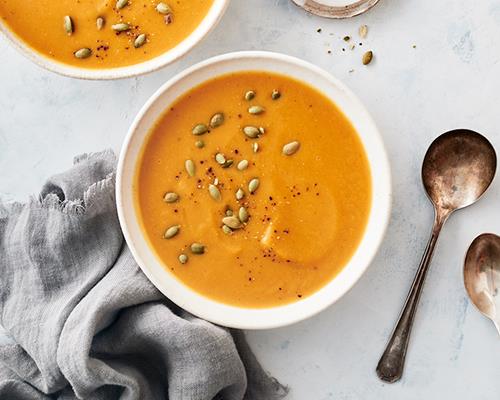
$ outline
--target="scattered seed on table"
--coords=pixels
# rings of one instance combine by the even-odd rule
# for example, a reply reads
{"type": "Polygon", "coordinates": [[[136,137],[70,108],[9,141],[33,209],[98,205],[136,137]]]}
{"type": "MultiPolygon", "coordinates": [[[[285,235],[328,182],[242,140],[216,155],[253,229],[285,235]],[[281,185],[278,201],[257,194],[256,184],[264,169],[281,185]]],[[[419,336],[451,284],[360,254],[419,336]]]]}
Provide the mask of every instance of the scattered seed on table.
{"type": "Polygon", "coordinates": [[[367,65],[370,64],[373,58],[373,53],[372,51],[368,51],[363,55],[362,60],[363,65],[367,65]]]}

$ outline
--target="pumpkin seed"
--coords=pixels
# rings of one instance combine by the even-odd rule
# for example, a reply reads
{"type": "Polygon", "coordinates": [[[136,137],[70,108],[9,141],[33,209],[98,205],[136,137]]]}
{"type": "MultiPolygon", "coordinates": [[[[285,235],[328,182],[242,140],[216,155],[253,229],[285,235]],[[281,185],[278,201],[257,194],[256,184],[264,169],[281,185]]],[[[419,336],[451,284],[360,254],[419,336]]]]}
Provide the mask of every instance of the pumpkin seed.
{"type": "Polygon", "coordinates": [[[254,91],[251,90],[246,92],[244,98],[246,99],[244,100],[250,101],[255,98],[256,94],[254,91]]]}
{"type": "Polygon", "coordinates": [[[359,36],[362,38],[366,38],[368,32],[368,28],[367,25],[361,25],[359,28],[359,36]]]}
{"type": "Polygon", "coordinates": [[[170,7],[166,4],[162,2],[156,6],[156,11],[161,14],[166,15],[171,13],[172,11],[170,7]]]}
{"type": "Polygon", "coordinates": [[[117,32],[123,32],[127,31],[131,29],[130,25],[127,23],[120,23],[112,25],[112,29],[117,32]]]}
{"type": "Polygon", "coordinates": [[[258,178],[254,178],[249,182],[248,187],[249,192],[253,194],[258,188],[260,184],[260,180],[258,178]]]}
{"type": "Polygon", "coordinates": [[[208,130],[208,128],[205,124],[201,123],[196,125],[195,125],[193,129],[192,130],[193,135],[201,135],[205,134],[208,130]]]}
{"type": "Polygon", "coordinates": [[[231,216],[229,217],[225,217],[222,219],[222,223],[232,229],[239,229],[243,226],[242,225],[239,219],[235,216],[231,216]]]}
{"type": "Polygon", "coordinates": [[[231,160],[226,160],[222,165],[221,164],[222,168],[228,168],[232,166],[234,162],[234,160],[230,159],[231,160]]]}
{"type": "Polygon", "coordinates": [[[367,65],[370,64],[373,58],[373,53],[372,51],[368,51],[363,55],[362,60],[363,65],[367,65]]]}
{"type": "Polygon", "coordinates": [[[70,16],[64,16],[64,28],[67,34],[68,35],[72,35],[73,31],[74,31],[74,27],[72,19],[70,16]]]}
{"type": "Polygon", "coordinates": [[[242,190],[244,189],[239,188],[236,192],[235,196],[238,201],[244,198],[245,194],[246,193],[242,190]]]}
{"type": "Polygon", "coordinates": [[[247,211],[245,207],[240,207],[240,208],[238,213],[239,219],[242,223],[246,223],[248,221],[249,217],[248,211],[247,211]]]}
{"type": "Polygon", "coordinates": [[[298,151],[300,147],[300,143],[298,141],[294,141],[284,145],[282,151],[284,155],[288,155],[289,156],[294,154],[298,151]]]}
{"type": "Polygon", "coordinates": [[[167,203],[174,203],[178,201],[179,200],[179,196],[177,193],[173,192],[167,192],[164,197],[164,201],[167,203]]]}
{"type": "Polygon", "coordinates": [[[205,145],[204,141],[200,140],[195,142],[195,146],[198,148],[203,148],[205,145]]]}
{"type": "Polygon", "coordinates": [[[276,89],[272,91],[271,96],[272,100],[277,100],[281,97],[281,93],[276,89]]]}
{"type": "Polygon", "coordinates": [[[186,264],[188,261],[188,256],[186,254],[182,253],[183,254],[180,254],[178,258],[180,263],[182,264],[186,264]]]}
{"type": "Polygon", "coordinates": [[[192,243],[190,247],[192,253],[195,254],[204,254],[205,250],[205,246],[203,244],[195,242],[196,243],[192,243]]]}
{"type": "Polygon", "coordinates": [[[98,30],[102,30],[105,24],[105,19],[102,17],[98,17],[96,20],[96,26],[98,30]]]}
{"type": "Polygon", "coordinates": [[[222,113],[217,113],[211,118],[210,122],[210,126],[213,128],[216,128],[222,125],[224,121],[224,114],[222,113]]]}
{"type": "Polygon", "coordinates": [[[252,145],[252,149],[254,153],[257,153],[259,150],[259,144],[256,142],[255,141],[252,145]]]}
{"type": "Polygon", "coordinates": [[[122,9],[128,5],[129,5],[129,0],[117,0],[116,5],[116,9],[122,9]]]}
{"type": "Polygon", "coordinates": [[[265,110],[262,106],[255,105],[248,108],[248,112],[251,114],[256,115],[262,114],[265,110]]]}
{"type": "Polygon", "coordinates": [[[91,56],[92,52],[92,50],[88,48],[81,48],[74,53],[74,56],[79,59],[85,59],[91,56]]]}
{"type": "Polygon", "coordinates": [[[185,161],[185,168],[189,175],[189,176],[193,177],[195,174],[196,169],[195,166],[194,162],[191,160],[189,159],[185,161]]]}
{"type": "Polygon", "coordinates": [[[258,138],[261,134],[261,133],[257,127],[253,126],[245,126],[243,129],[244,134],[248,137],[251,138],[258,138]]]}
{"type": "Polygon", "coordinates": [[[263,135],[265,132],[265,128],[261,126],[258,128],[261,135],[263,135]]]}
{"type": "Polygon", "coordinates": [[[218,201],[222,200],[221,199],[221,194],[219,190],[215,185],[211,184],[210,183],[208,188],[210,196],[215,200],[218,201]]]}
{"type": "Polygon", "coordinates": [[[215,156],[215,159],[218,164],[223,165],[226,161],[226,160],[225,156],[221,153],[217,153],[215,156]]]}
{"type": "Polygon", "coordinates": [[[164,236],[165,239],[170,239],[174,237],[178,234],[180,230],[180,226],[179,225],[175,225],[170,227],[165,231],[164,236]]]}
{"type": "Polygon", "coordinates": [[[225,234],[229,235],[233,233],[233,231],[229,226],[225,225],[222,226],[222,230],[225,234]]]}
{"type": "Polygon", "coordinates": [[[249,164],[248,160],[242,160],[238,163],[237,168],[239,171],[243,171],[247,169],[249,164]]]}
{"type": "Polygon", "coordinates": [[[173,14],[171,13],[166,14],[168,15],[164,15],[164,23],[167,25],[171,24],[173,21],[173,14]]]}
{"type": "Polygon", "coordinates": [[[227,209],[225,213],[226,216],[233,216],[233,211],[231,209],[227,209]]]}
{"type": "Polygon", "coordinates": [[[143,34],[138,35],[134,42],[134,46],[135,48],[139,48],[145,44],[146,42],[146,34],[143,33],[143,34]]]}
{"type": "Polygon", "coordinates": [[[214,184],[216,187],[219,183],[219,182],[218,178],[215,178],[214,181],[213,185],[214,184]]]}

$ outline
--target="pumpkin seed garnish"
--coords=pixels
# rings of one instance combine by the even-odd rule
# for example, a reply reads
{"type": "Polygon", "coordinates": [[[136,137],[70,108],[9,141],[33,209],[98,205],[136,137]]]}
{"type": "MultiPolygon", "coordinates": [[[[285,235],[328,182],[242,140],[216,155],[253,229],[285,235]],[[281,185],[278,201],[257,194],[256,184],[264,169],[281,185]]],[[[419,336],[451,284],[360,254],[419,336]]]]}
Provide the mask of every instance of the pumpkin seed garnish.
{"type": "Polygon", "coordinates": [[[134,42],[134,46],[135,48],[139,48],[145,44],[146,42],[146,34],[143,33],[143,34],[138,35],[134,42]]]}
{"type": "Polygon", "coordinates": [[[195,142],[195,146],[198,148],[203,148],[205,145],[204,141],[200,140],[199,140],[195,142]]]}
{"type": "Polygon", "coordinates": [[[64,16],[64,27],[65,31],[69,36],[72,35],[73,31],[74,31],[74,27],[72,19],[70,16],[64,16]]]}
{"type": "Polygon", "coordinates": [[[214,184],[216,187],[219,183],[219,182],[218,178],[215,178],[214,181],[213,185],[214,184]]]}
{"type": "Polygon", "coordinates": [[[117,0],[116,5],[116,9],[118,10],[122,9],[128,5],[129,5],[129,0],[117,0]]]}
{"type": "Polygon", "coordinates": [[[368,51],[363,55],[362,60],[363,65],[367,65],[370,64],[373,58],[373,53],[372,51],[368,51]]]}
{"type": "Polygon", "coordinates": [[[260,184],[260,180],[258,178],[254,178],[249,182],[248,187],[249,192],[253,194],[258,188],[260,184]]]}
{"type": "Polygon", "coordinates": [[[207,125],[206,125],[202,123],[195,125],[193,129],[192,130],[193,135],[201,135],[205,134],[208,130],[208,129],[207,125]]]}
{"type": "Polygon", "coordinates": [[[167,192],[164,197],[164,201],[167,203],[174,203],[178,201],[179,200],[179,196],[177,193],[173,192],[167,192]]]}
{"type": "Polygon", "coordinates": [[[79,59],[85,59],[91,56],[92,52],[92,50],[88,48],[81,48],[74,53],[74,56],[79,59]]]}
{"type": "Polygon", "coordinates": [[[188,256],[186,254],[182,253],[183,254],[180,254],[178,258],[180,263],[182,264],[186,264],[188,261],[188,256]]]}
{"type": "Polygon", "coordinates": [[[217,113],[211,118],[210,123],[210,127],[215,128],[216,128],[222,125],[224,121],[224,114],[222,113],[217,113]]]}
{"type": "Polygon", "coordinates": [[[156,11],[161,14],[166,15],[171,13],[172,11],[170,7],[166,4],[162,2],[160,2],[156,7],[156,11]]]}
{"type": "Polygon", "coordinates": [[[246,99],[244,100],[250,101],[255,98],[256,94],[254,91],[251,90],[246,92],[244,98],[246,99]]]}
{"type": "Polygon", "coordinates": [[[174,237],[178,234],[180,230],[180,226],[179,225],[175,225],[170,227],[165,231],[164,236],[165,239],[170,239],[174,237]]]}
{"type": "Polygon", "coordinates": [[[231,209],[227,209],[225,213],[226,216],[233,216],[233,211],[231,209]]]}
{"type": "Polygon", "coordinates": [[[229,235],[233,233],[233,231],[229,226],[225,225],[222,226],[222,230],[225,234],[229,235]]]}
{"type": "Polygon", "coordinates": [[[284,155],[288,155],[289,156],[294,154],[298,151],[300,147],[300,143],[298,141],[294,141],[284,145],[282,151],[284,155]]]}
{"type": "Polygon", "coordinates": [[[257,153],[259,150],[259,144],[256,142],[255,141],[252,145],[252,149],[254,153],[257,153]]]}
{"type": "Polygon", "coordinates": [[[230,159],[231,160],[226,160],[222,165],[221,164],[222,168],[228,168],[232,166],[234,162],[234,160],[230,159]]]}
{"type": "Polygon", "coordinates": [[[246,223],[248,221],[249,217],[248,211],[247,211],[245,207],[240,207],[240,208],[238,213],[239,219],[242,223],[246,223]]]}
{"type": "Polygon", "coordinates": [[[254,126],[245,126],[243,129],[244,134],[248,137],[251,138],[258,138],[261,134],[260,130],[256,127],[254,126]]]}
{"type": "Polygon", "coordinates": [[[185,161],[185,168],[189,175],[189,176],[193,177],[195,174],[196,169],[195,166],[194,162],[191,160],[189,159],[185,161]]]}
{"type": "Polygon", "coordinates": [[[248,108],[248,112],[251,114],[256,115],[262,114],[265,110],[262,106],[256,105],[255,105],[248,108]]]}
{"type": "Polygon", "coordinates": [[[248,160],[242,160],[238,163],[237,168],[239,171],[243,171],[247,169],[249,165],[249,164],[248,160]]]}
{"type": "Polygon", "coordinates": [[[219,190],[215,185],[211,184],[210,183],[208,188],[210,196],[215,200],[218,201],[222,200],[221,199],[221,194],[219,190]]]}
{"type": "Polygon", "coordinates": [[[242,226],[241,221],[235,216],[231,216],[229,217],[225,217],[222,219],[222,223],[232,229],[240,229],[242,226]]]}
{"type": "Polygon", "coordinates": [[[170,13],[164,16],[164,23],[167,25],[171,24],[173,21],[173,15],[174,14],[170,13]]]}
{"type": "Polygon", "coordinates": [[[238,201],[243,199],[245,195],[245,191],[244,193],[243,189],[240,188],[236,191],[235,196],[238,201]]]}
{"type": "Polygon", "coordinates": [[[205,250],[205,246],[203,244],[195,242],[191,244],[190,249],[193,254],[204,254],[205,250]]]}
{"type": "Polygon", "coordinates": [[[366,38],[368,32],[368,28],[367,25],[361,25],[359,28],[359,36],[362,38],[366,38]]]}
{"type": "Polygon", "coordinates": [[[261,135],[265,134],[265,128],[261,126],[258,128],[260,133],[261,133],[261,135]]]}
{"type": "Polygon", "coordinates": [[[112,29],[117,32],[123,32],[127,31],[131,29],[130,25],[127,23],[120,23],[112,25],[112,29]]]}
{"type": "Polygon", "coordinates": [[[223,165],[226,161],[226,160],[225,156],[221,153],[217,153],[215,156],[215,159],[218,164],[223,165]]]}
{"type": "Polygon", "coordinates": [[[102,30],[105,24],[105,19],[102,17],[98,17],[96,20],[96,26],[98,30],[102,30]]]}
{"type": "Polygon", "coordinates": [[[281,93],[276,89],[272,91],[271,96],[272,100],[277,100],[281,97],[281,93]]]}

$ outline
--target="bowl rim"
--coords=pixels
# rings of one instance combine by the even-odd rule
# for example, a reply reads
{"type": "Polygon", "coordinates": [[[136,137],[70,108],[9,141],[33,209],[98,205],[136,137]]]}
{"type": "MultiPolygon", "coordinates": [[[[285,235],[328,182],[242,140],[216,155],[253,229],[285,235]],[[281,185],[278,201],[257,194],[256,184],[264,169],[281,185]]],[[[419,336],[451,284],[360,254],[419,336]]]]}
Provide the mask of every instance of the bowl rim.
{"type": "Polygon", "coordinates": [[[214,0],[213,4],[199,25],[185,38],[175,46],[161,54],[151,59],[135,64],[123,67],[109,68],[82,68],[61,62],[51,58],[33,48],[28,44],[19,36],[0,17],[0,36],[5,37],[10,44],[19,52],[34,63],[40,67],[63,76],[85,80],[114,80],[140,76],[156,71],[180,59],[193,49],[200,42],[218,25],[229,5],[230,0],[214,0]]]}
{"type": "MultiPolygon", "coordinates": [[[[116,181],[116,198],[118,215],[125,239],[135,259],[144,273],[150,280],[166,297],[185,310],[199,317],[217,324],[233,328],[257,330],[281,327],[296,323],[317,314],[333,304],[351,290],[371,264],[384,238],[390,219],[392,203],[392,183],[390,165],[382,138],[372,118],[363,105],[351,91],[335,77],[313,64],[285,54],[263,51],[241,51],[219,55],[196,64],[182,71],[167,81],[148,99],[135,118],[122,145],[118,163],[116,181]],[[132,189],[124,187],[124,171],[127,166],[126,160],[136,131],[151,107],[172,87],[197,72],[216,64],[254,58],[260,58],[268,62],[280,62],[293,65],[318,75],[340,90],[348,99],[364,116],[374,136],[369,138],[378,146],[378,164],[377,177],[383,186],[378,193],[378,208],[374,206],[376,192],[372,189],[372,203],[369,219],[361,242],[348,263],[338,275],[316,292],[300,301],[271,308],[248,308],[233,306],[208,298],[185,285],[162,266],[162,278],[167,278],[173,286],[166,288],[160,283],[151,266],[146,265],[140,251],[136,248],[134,238],[131,234],[124,204],[124,199],[127,194],[131,195],[132,189]],[[328,293],[329,286],[338,279],[347,268],[362,246],[370,224],[374,224],[377,234],[362,256],[365,261],[358,267],[353,276],[338,293],[328,293]],[[190,296],[179,296],[178,288],[190,296]]],[[[153,250],[147,245],[147,251],[160,263],[153,250]]],[[[367,156],[371,153],[360,135],[367,156]]],[[[138,218],[135,209],[130,211],[137,223],[138,218]]],[[[135,172],[137,159],[130,161],[135,172]]],[[[373,185],[374,175],[373,166],[370,161],[373,185]]],[[[215,72],[211,78],[221,75],[215,72]]],[[[241,71],[246,69],[236,68],[235,71],[241,71]]],[[[291,74],[281,73],[299,79],[291,74]]],[[[323,93],[320,87],[314,87],[323,93]]],[[[335,102],[328,94],[328,98],[335,102]]]]}

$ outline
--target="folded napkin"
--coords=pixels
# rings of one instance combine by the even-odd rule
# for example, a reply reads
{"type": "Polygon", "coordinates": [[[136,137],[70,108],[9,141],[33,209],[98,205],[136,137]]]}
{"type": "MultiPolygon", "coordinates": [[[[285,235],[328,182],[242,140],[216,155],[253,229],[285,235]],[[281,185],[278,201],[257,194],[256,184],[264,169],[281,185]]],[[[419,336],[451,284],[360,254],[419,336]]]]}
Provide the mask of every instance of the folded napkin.
{"type": "Polygon", "coordinates": [[[268,400],[282,398],[287,390],[263,371],[248,347],[241,332],[231,331],[192,316],[169,301],[143,275],[124,242],[117,217],[114,195],[114,175],[116,160],[111,151],[101,153],[76,157],[74,168],[50,179],[43,187],[39,198],[34,198],[27,204],[0,205],[0,324],[8,334],[9,340],[0,344],[0,399],[97,399],[242,400],[268,400]]]}

